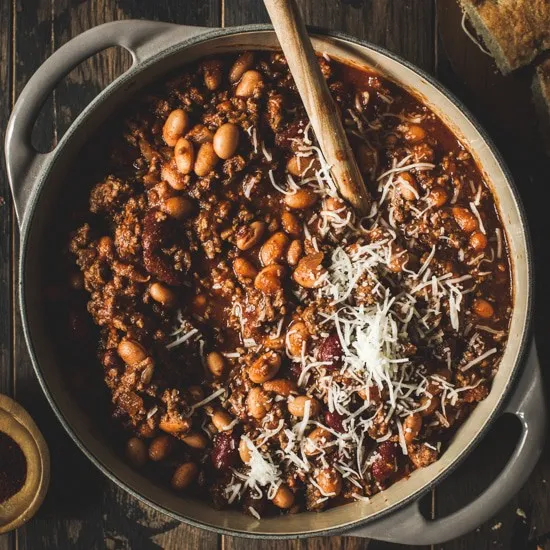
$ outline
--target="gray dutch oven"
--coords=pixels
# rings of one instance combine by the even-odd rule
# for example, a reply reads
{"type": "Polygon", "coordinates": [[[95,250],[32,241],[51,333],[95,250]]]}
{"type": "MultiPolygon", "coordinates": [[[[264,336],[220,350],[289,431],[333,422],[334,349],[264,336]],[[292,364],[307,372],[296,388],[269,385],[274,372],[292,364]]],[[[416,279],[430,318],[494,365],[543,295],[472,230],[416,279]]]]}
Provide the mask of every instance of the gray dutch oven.
{"type": "Polygon", "coordinates": [[[489,397],[481,402],[454,438],[439,461],[414,473],[366,502],[357,502],[326,511],[257,520],[235,511],[215,511],[205,503],[177,495],[147,479],[129,467],[91,417],[85,414],[65,385],[56,352],[50,340],[44,318],[41,285],[41,254],[54,216],[58,216],[59,195],[66,187],[63,177],[69,163],[97,127],[133,93],[170,70],[205,55],[249,49],[277,49],[277,42],[271,27],[257,26],[212,30],[141,21],[120,21],[99,26],[76,37],[53,54],[38,70],[21,93],[9,123],[6,140],[6,160],[21,234],[20,305],[26,340],[39,381],[59,419],[77,444],[110,479],[144,502],[178,520],[220,533],[259,538],[292,538],[341,534],[418,544],[438,543],[464,534],[488,519],[523,486],[539,457],[544,442],[546,413],[536,349],[529,332],[533,289],[533,266],[525,216],[509,173],[486,134],[463,107],[448,91],[409,63],[380,48],[340,34],[313,31],[316,50],[328,53],[331,57],[370,66],[422,98],[471,149],[496,196],[507,233],[513,266],[514,306],[508,343],[489,397]],[[96,52],[118,44],[129,51],[134,61],[132,67],[110,85],[81,113],[53,151],[41,155],[31,147],[31,131],[42,104],[59,81],[74,67],[96,52]],[[512,456],[497,479],[471,503],[448,517],[432,520],[424,518],[418,507],[419,498],[457,467],[478,442],[494,420],[505,412],[518,416],[523,431],[512,456]]]}

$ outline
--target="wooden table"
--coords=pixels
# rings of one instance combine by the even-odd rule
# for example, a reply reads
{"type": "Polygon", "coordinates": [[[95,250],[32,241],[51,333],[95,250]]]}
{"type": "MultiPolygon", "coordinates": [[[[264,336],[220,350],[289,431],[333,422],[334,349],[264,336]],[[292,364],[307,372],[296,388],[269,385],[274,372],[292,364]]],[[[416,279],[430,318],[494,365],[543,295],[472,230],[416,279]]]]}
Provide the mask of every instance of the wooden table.
{"type": "MultiPolygon", "coordinates": [[[[14,295],[18,249],[18,235],[2,158],[0,189],[0,391],[14,396],[31,412],[46,436],[52,453],[52,483],[47,499],[37,517],[16,532],[0,537],[0,550],[131,549],[177,548],[243,550],[340,549],[396,549],[400,546],[372,541],[337,537],[305,541],[261,542],[225,537],[181,525],[146,507],[104,478],[88,461],[61,429],[39,388],[26,351],[14,295]]],[[[548,195],[550,164],[538,143],[529,91],[530,70],[523,70],[506,79],[497,74],[493,63],[463,33],[455,0],[300,0],[307,23],[339,30],[388,48],[434,75],[459,96],[489,130],[513,171],[527,210],[535,245],[539,277],[537,326],[539,351],[544,367],[550,351],[548,310],[550,286],[544,278],[550,217],[543,197],[548,195]]],[[[190,25],[225,26],[268,21],[261,0],[3,0],[0,4],[0,129],[4,130],[13,102],[33,72],[56,48],[88,28],[104,22],[126,18],[155,19],[190,25]]],[[[525,488],[486,524],[460,539],[435,547],[439,549],[550,549],[550,453],[548,449],[525,488]]],[[[129,65],[129,55],[115,47],[92,58],[69,74],[46,104],[33,134],[37,147],[47,151],[89,100],[129,65]]],[[[519,430],[513,421],[503,418],[464,465],[427,498],[427,506],[434,515],[445,515],[468,501],[494,478],[510,453],[519,430]]]]}

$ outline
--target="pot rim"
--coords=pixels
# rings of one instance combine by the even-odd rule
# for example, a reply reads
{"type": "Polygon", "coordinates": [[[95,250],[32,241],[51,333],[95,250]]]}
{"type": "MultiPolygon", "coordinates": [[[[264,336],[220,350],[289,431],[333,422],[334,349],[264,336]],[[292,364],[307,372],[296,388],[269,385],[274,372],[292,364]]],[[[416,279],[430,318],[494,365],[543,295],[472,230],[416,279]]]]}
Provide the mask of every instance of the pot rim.
{"type": "Polygon", "coordinates": [[[112,95],[120,92],[126,84],[160,61],[197,44],[221,37],[256,32],[274,31],[271,24],[252,24],[225,28],[214,28],[165,48],[145,60],[134,65],[96,96],[83,110],[67,130],[42,167],[36,179],[34,189],[21,223],[20,251],[18,288],[23,331],[34,371],[45,395],[56,416],[67,433],[79,448],[104,475],[128,493],[157,511],[186,524],[220,534],[255,539],[281,540],[342,534],[351,529],[363,528],[402,509],[423,497],[429,491],[455,471],[488,431],[502,410],[524,366],[531,337],[534,296],[534,272],[532,244],[524,206],[511,173],[493,141],[462,101],[424,70],[385,48],[347,34],[309,25],[308,30],[314,35],[333,38],[361,46],[387,57],[412,71],[449,100],[480,135],[494,157],[515,202],[526,243],[525,262],[527,277],[526,321],[518,348],[517,361],[511,369],[504,388],[492,412],[487,416],[484,426],[456,457],[451,464],[436,475],[425,485],[398,502],[383,509],[366,518],[347,524],[295,534],[253,533],[216,526],[189,518],[169,510],[133,489],[87,448],[60,409],[39,364],[31,337],[28,321],[25,288],[25,267],[27,260],[28,240],[35,214],[51,171],[75,132],[94,112],[99,104],[112,95]]]}

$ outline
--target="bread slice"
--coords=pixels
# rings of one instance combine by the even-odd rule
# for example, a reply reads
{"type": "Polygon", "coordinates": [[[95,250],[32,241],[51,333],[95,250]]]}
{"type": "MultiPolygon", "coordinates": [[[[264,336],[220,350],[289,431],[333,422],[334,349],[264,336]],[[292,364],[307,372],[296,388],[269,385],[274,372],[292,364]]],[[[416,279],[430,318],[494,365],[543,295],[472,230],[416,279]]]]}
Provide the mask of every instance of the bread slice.
{"type": "Polygon", "coordinates": [[[459,0],[464,12],[472,24],[476,32],[495,59],[497,65],[503,74],[530,63],[537,55],[550,48],[550,0],[459,0]]]}
{"type": "Polygon", "coordinates": [[[550,57],[537,66],[535,72],[532,84],[533,99],[538,117],[538,123],[545,146],[546,153],[550,155],[550,57]]]}

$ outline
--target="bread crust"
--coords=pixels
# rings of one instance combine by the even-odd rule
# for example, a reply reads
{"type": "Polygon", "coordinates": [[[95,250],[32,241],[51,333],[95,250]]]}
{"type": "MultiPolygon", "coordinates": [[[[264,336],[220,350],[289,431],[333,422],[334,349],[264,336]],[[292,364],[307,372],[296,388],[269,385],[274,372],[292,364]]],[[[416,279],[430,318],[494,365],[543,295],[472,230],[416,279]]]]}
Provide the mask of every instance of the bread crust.
{"type": "Polygon", "coordinates": [[[501,72],[505,74],[515,69],[528,64],[539,54],[550,48],[550,0],[459,0],[462,8],[469,19],[478,35],[482,38],[486,46],[493,56],[501,72]]]}

